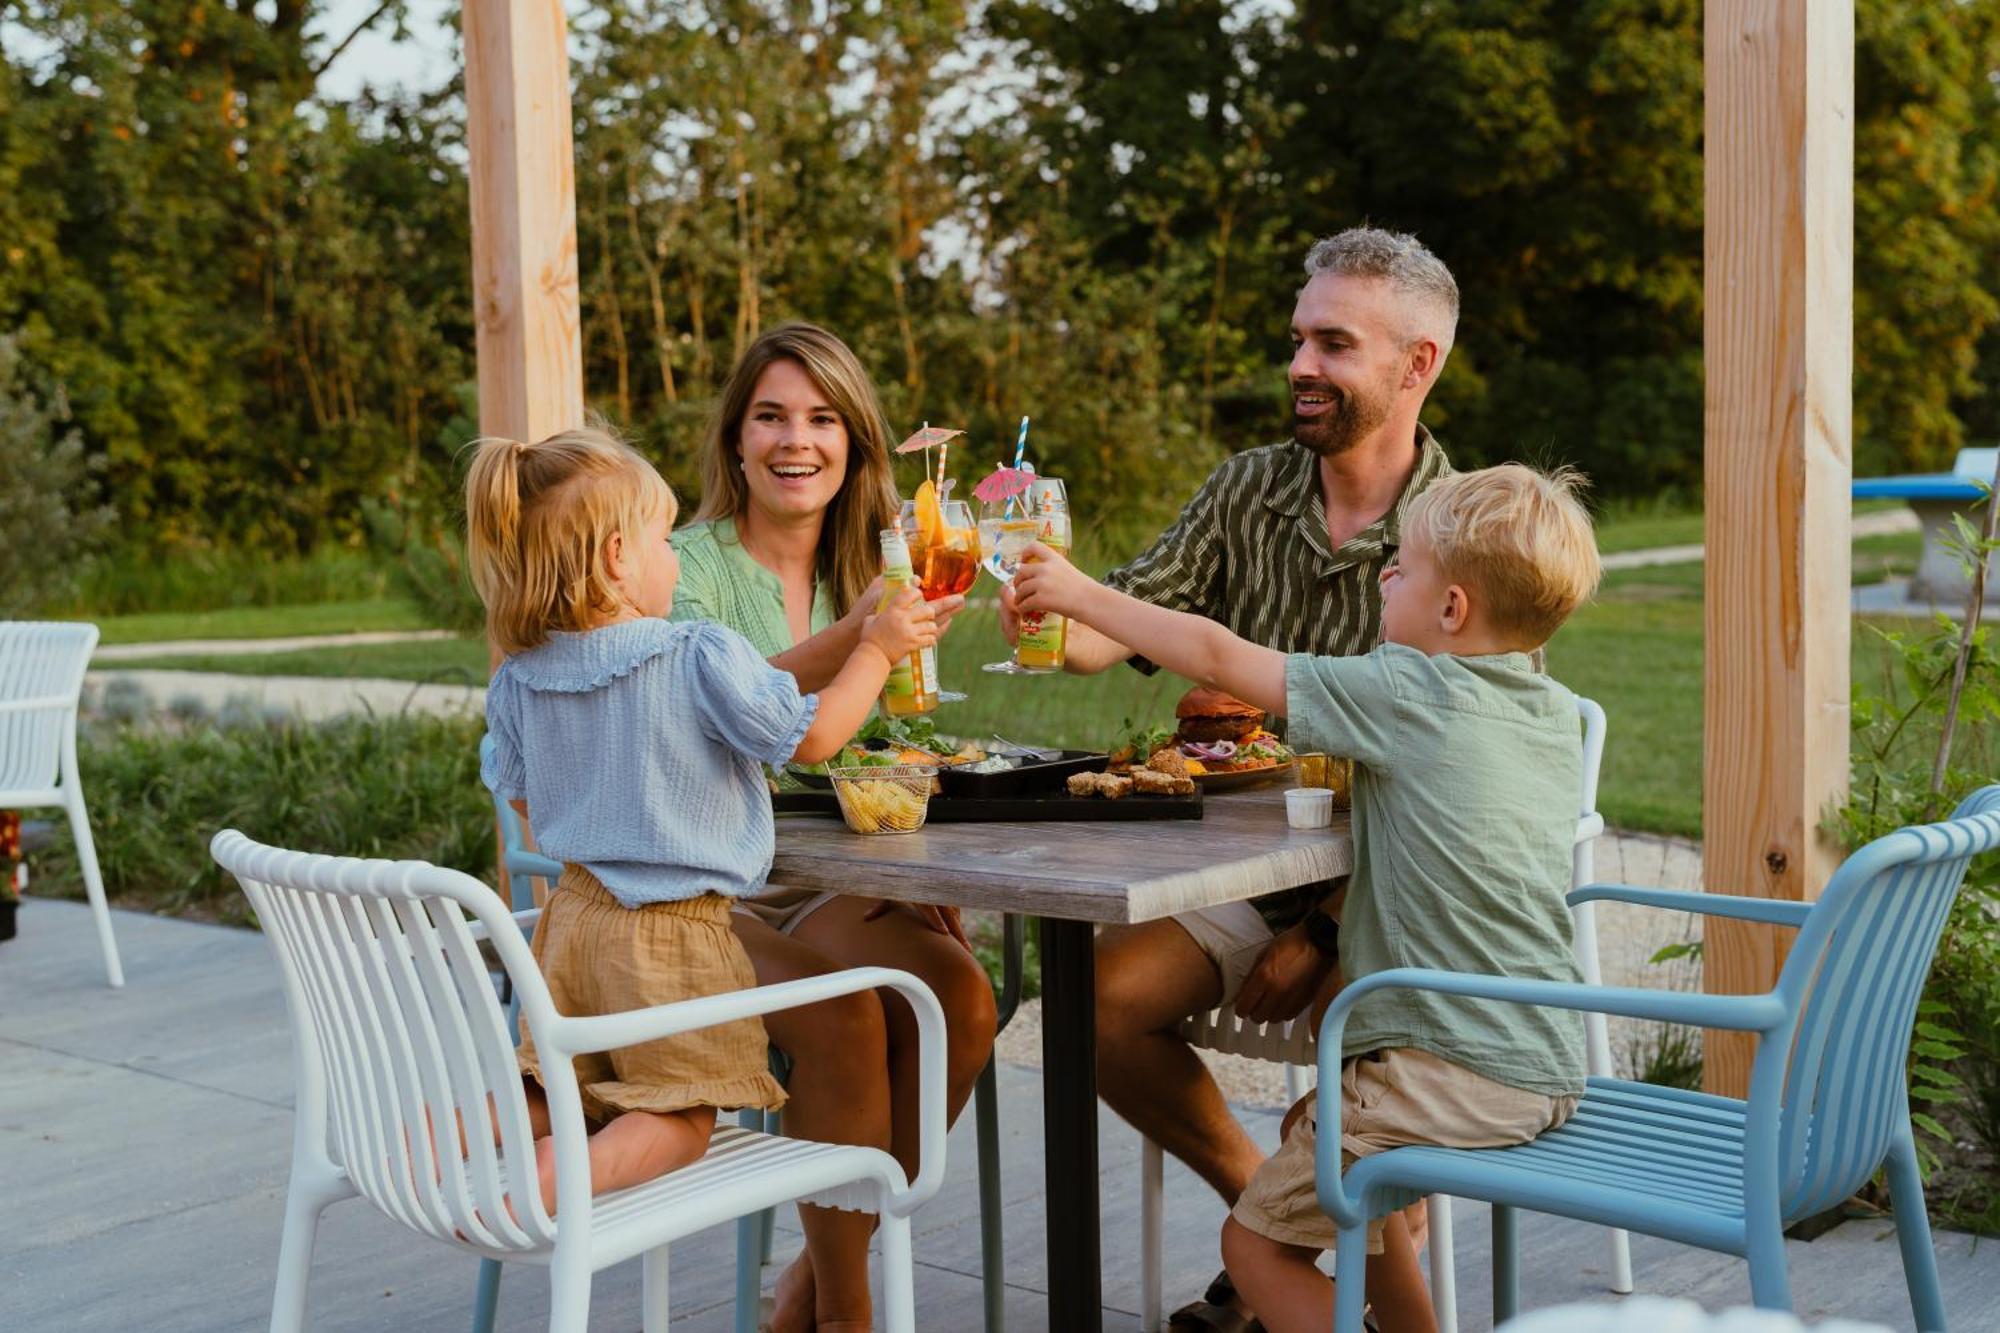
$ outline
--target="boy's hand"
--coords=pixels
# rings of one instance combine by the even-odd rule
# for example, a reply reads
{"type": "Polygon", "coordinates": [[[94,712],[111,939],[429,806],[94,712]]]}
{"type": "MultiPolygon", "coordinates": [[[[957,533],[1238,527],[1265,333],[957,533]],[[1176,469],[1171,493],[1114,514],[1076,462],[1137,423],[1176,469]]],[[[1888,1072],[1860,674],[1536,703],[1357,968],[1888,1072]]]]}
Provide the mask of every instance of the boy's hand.
{"type": "Polygon", "coordinates": [[[1079,608],[1097,584],[1056,551],[1038,542],[1027,548],[1011,586],[1017,610],[1024,613],[1054,613],[1083,619],[1079,608]]]}
{"type": "Polygon", "coordinates": [[[913,586],[900,590],[879,612],[868,617],[862,629],[861,642],[876,646],[893,663],[926,646],[934,645],[938,636],[935,611],[931,604],[925,602],[919,590],[913,586]]]}
{"type": "Polygon", "coordinates": [[[999,625],[1004,638],[1010,646],[1017,645],[1020,631],[1020,615],[1012,582],[1002,585],[999,595],[999,625]]]}
{"type": "Polygon", "coordinates": [[[1308,939],[1302,926],[1295,926],[1275,936],[1258,959],[1235,999],[1236,1013],[1254,1022],[1284,1021],[1295,1017],[1310,1003],[1336,962],[1324,955],[1308,939]]]}

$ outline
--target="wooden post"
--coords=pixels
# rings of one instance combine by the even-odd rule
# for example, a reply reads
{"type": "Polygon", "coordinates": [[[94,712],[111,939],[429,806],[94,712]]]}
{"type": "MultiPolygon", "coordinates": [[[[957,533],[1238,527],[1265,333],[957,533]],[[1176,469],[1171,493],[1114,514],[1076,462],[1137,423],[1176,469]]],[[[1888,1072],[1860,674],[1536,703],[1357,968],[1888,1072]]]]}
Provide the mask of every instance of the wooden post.
{"type": "Polygon", "coordinates": [[[562,0],[467,0],[463,9],[480,430],[529,442],[582,423],[584,403],[580,331],[570,90],[562,0]]]}
{"type": "MultiPolygon", "coordinates": [[[[584,405],[574,190],[574,162],[565,14],[560,0],[466,0],[463,11],[476,350],[480,432],[530,442],[583,423],[584,405]]],[[[503,841],[496,820],[501,885],[507,885],[503,841]]],[[[490,646],[490,665],[498,666],[501,654],[490,646]]],[[[523,843],[534,845],[524,817],[523,843]]],[[[537,903],[547,888],[537,881],[537,903]]]]}
{"type": "MultiPolygon", "coordinates": [[[[1706,627],[1704,881],[1709,891],[1802,900],[1817,896],[1837,863],[1838,849],[1819,831],[1823,816],[1846,793],[1849,725],[1853,102],[1853,0],[1708,0],[1705,11],[1705,353],[1706,627]]],[[[1760,991],[1774,984],[1789,940],[1775,928],[1710,920],[1705,924],[1705,987],[1716,994],[1760,991]]],[[[1706,1035],[1704,1086],[1714,1093],[1745,1095],[1755,1039],[1712,1031],[1706,1035]]]]}

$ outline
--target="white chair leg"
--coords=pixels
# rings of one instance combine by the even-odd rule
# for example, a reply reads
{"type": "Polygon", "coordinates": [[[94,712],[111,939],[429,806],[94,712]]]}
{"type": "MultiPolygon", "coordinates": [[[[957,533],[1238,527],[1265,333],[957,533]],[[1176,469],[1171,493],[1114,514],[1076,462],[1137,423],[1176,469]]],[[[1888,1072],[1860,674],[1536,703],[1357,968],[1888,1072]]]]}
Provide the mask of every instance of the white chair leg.
{"type": "Polygon", "coordinates": [[[1140,1231],[1141,1333],[1159,1333],[1163,1325],[1162,1299],[1163,1205],[1163,1153],[1155,1142],[1142,1136],[1140,1231]]]}
{"type": "Polygon", "coordinates": [[[1456,1313],[1455,1269],[1451,1196],[1439,1194],[1427,1197],[1429,1240],[1430,1274],[1434,1315],[1439,1333],[1457,1333],[1456,1313]]]}
{"type": "Polygon", "coordinates": [[[574,1253],[564,1254],[560,1249],[551,1267],[551,1303],[549,1333],[588,1333],[589,1308],[593,1275],[581,1245],[575,1245],[574,1253]]]}
{"type": "Polygon", "coordinates": [[[1284,1082],[1287,1108],[1296,1103],[1302,1095],[1303,1090],[1300,1066],[1287,1062],[1284,1066],[1284,1082]]]}
{"type": "Polygon", "coordinates": [[[915,1333],[913,1260],[910,1223],[908,1217],[896,1217],[885,1212],[881,1217],[882,1280],[884,1315],[884,1326],[888,1333],[915,1333]]]}
{"type": "Polygon", "coordinates": [[[1615,1294],[1628,1295],[1634,1290],[1631,1266],[1629,1233],[1621,1229],[1613,1229],[1608,1232],[1610,1256],[1611,1279],[1610,1288],[1615,1294]]]}
{"type": "Polygon", "coordinates": [[[112,931],[112,927],[87,812],[80,791],[71,790],[65,808],[105,962],[109,984],[115,989],[124,985],[122,968],[112,931]]]}
{"type": "Polygon", "coordinates": [[[642,1333],[669,1333],[669,1248],[663,1245],[645,1252],[642,1258],[642,1333]]]}
{"type": "Polygon", "coordinates": [[[318,1222],[325,1208],[342,1195],[338,1192],[295,1178],[288,1188],[270,1327],[271,1333],[301,1333],[305,1326],[305,1308],[313,1250],[318,1222]]]}

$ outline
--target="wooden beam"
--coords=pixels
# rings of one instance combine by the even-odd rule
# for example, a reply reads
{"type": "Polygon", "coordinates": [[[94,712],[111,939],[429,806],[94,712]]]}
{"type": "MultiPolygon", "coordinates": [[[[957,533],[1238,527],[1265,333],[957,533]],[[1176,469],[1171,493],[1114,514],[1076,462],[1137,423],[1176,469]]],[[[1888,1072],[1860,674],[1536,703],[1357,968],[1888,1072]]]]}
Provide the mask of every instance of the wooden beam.
{"type": "Polygon", "coordinates": [[[580,331],[571,110],[565,14],[560,0],[467,0],[463,9],[480,430],[529,442],[583,423],[584,401],[580,331]]]}
{"type": "MultiPolygon", "coordinates": [[[[1838,848],[1819,831],[1824,814],[1846,793],[1849,721],[1853,108],[1853,0],[1708,0],[1705,10],[1705,357],[1706,627],[1704,878],[1709,891],[1800,900],[1816,897],[1838,862],[1838,848]]],[[[1775,982],[1788,941],[1772,927],[1710,921],[1705,927],[1705,987],[1720,994],[1764,990],[1775,982]]],[[[1705,1088],[1744,1096],[1755,1042],[1744,1035],[1709,1032],[1705,1042],[1705,1088]]]]}

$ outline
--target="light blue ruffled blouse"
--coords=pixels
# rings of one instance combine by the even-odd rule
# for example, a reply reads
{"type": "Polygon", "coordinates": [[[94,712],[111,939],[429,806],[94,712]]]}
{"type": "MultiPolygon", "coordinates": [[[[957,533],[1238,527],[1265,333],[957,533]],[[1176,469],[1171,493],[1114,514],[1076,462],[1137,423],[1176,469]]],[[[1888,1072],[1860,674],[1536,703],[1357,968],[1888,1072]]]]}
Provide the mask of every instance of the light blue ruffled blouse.
{"type": "Polygon", "coordinates": [[[676,623],[644,617],[584,632],[552,634],[546,643],[502,661],[487,690],[487,724],[495,744],[481,776],[501,799],[526,800],[539,848],[548,856],[588,867],[625,906],[693,898],[709,890],[732,898],[755,895],[764,885],[774,853],[774,819],[761,764],[780,765],[791,757],[817,713],[818,696],[801,696],[793,675],[771,667],[745,637],[715,622],[676,623]]]}

